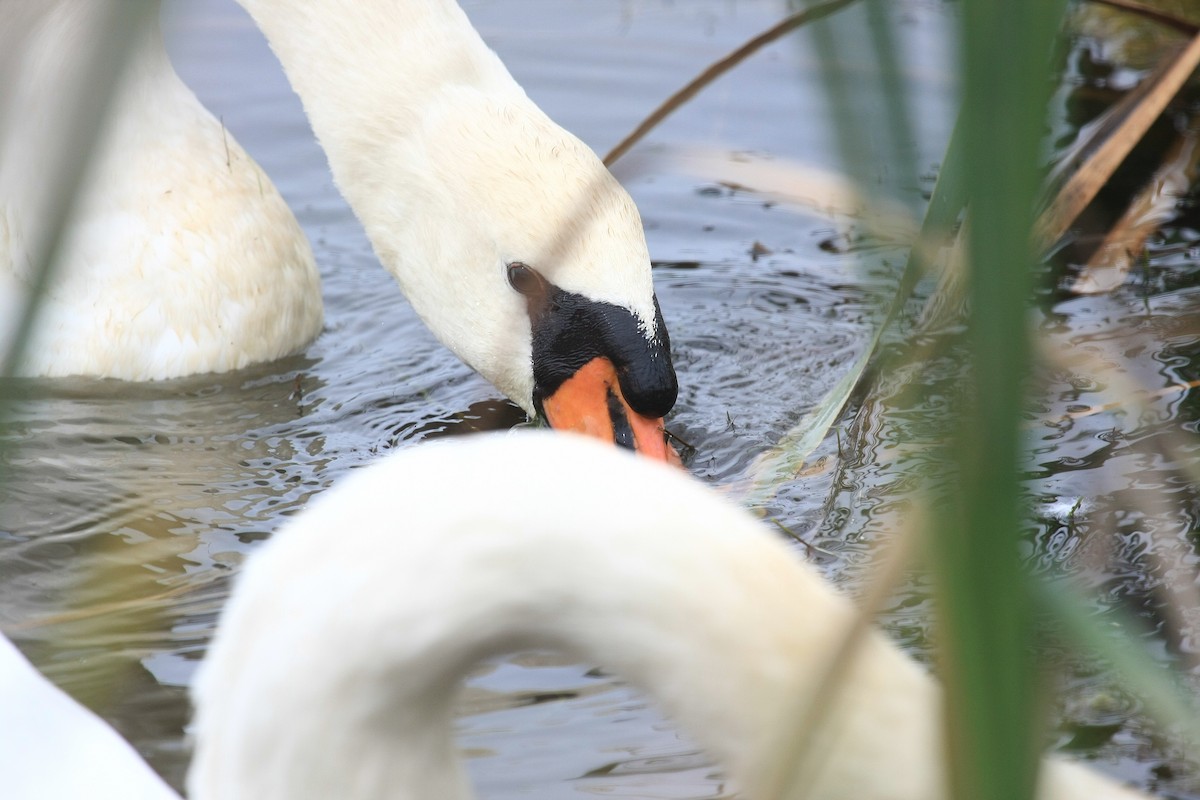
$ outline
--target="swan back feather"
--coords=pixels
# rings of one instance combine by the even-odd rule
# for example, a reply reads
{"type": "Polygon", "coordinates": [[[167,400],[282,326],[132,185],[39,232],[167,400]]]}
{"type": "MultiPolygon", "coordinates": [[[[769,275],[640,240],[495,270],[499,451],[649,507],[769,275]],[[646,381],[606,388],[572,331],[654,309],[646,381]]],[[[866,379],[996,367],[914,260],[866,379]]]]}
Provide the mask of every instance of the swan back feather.
{"type": "MultiPolygon", "coordinates": [[[[307,240],[273,183],[173,71],[155,21],[125,44],[132,52],[90,161],[53,280],[44,298],[40,317],[19,374],[54,376],[82,374],[140,380],[233,369],[297,352],[320,332],[323,313],[318,272],[307,240]]],[[[57,155],[71,143],[73,94],[87,85],[94,35],[105,6],[96,0],[50,0],[25,11],[5,9],[6,74],[17,76],[5,96],[0,121],[0,353],[5,353],[18,310],[28,301],[40,259],[57,155]]]]}
{"type": "Polygon", "coordinates": [[[177,794],[137,755],[132,746],[103,721],[44,678],[6,637],[0,636],[0,771],[0,794],[12,800],[73,800],[80,797],[90,800],[179,800],[177,794]],[[63,755],[69,756],[69,764],[62,764],[63,755]]]}

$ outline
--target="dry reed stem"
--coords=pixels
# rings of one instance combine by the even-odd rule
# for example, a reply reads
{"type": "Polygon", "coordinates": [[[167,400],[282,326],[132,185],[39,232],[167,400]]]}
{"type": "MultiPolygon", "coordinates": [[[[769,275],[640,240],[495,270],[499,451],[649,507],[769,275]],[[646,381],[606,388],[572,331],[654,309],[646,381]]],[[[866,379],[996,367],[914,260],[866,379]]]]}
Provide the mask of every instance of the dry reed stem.
{"type": "Polygon", "coordinates": [[[1121,399],[1087,407],[1078,411],[1068,412],[1063,415],[1062,419],[1079,419],[1102,413],[1126,408],[1135,403],[1143,405],[1151,400],[1160,399],[1176,394],[1182,394],[1196,388],[1200,388],[1200,380],[1193,380],[1188,382],[1173,384],[1157,390],[1139,389],[1129,396],[1121,399]]]}
{"type": "Polygon", "coordinates": [[[821,757],[836,738],[827,725],[828,717],[850,688],[846,679],[862,644],[873,629],[874,622],[887,600],[901,584],[905,572],[913,561],[921,530],[925,529],[924,514],[914,508],[886,551],[880,556],[868,582],[869,589],[858,605],[857,613],[832,654],[820,679],[811,693],[793,698],[791,711],[781,718],[794,721],[777,742],[779,757],[772,762],[781,765],[767,781],[766,798],[808,797],[806,789],[816,781],[825,762],[821,757]]]}
{"type": "Polygon", "coordinates": [[[683,87],[674,93],[648,116],[604,157],[604,164],[610,167],[665,119],[716,79],[762,48],[803,25],[831,15],[857,0],[832,0],[792,14],[773,26],[755,36],[708,67],[683,87]]]}
{"type": "Polygon", "coordinates": [[[1091,2],[1140,15],[1189,35],[1200,33],[1200,25],[1135,0],[1091,0],[1091,2]]]}
{"type": "Polygon", "coordinates": [[[1059,240],[1144,135],[1166,106],[1200,64],[1200,35],[1196,35],[1177,55],[1165,57],[1163,64],[1143,84],[1144,90],[1137,93],[1138,100],[1119,123],[1113,131],[1067,181],[1036,223],[1034,237],[1037,250],[1043,251],[1059,240]]]}
{"type": "MultiPolygon", "coordinates": [[[[1148,389],[1118,370],[1112,369],[1104,359],[1083,349],[1059,347],[1037,340],[1039,355],[1043,362],[1072,370],[1078,369],[1094,376],[1102,377],[1107,386],[1106,393],[1115,398],[1109,402],[1065,414],[1061,419],[1076,419],[1119,409],[1130,409],[1142,413],[1151,412],[1150,401],[1188,392],[1200,386],[1200,380],[1176,383],[1157,389],[1148,389]]],[[[1193,485],[1200,487],[1200,460],[1184,455],[1194,448],[1197,436],[1178,431],[1176,437],[1188,445],[1176,444],[1168,438],[1170,455],[1193,485]]],[[[1110,354],[1110,362],[1120,362],[1122,358],[1110,354]]]]}
{"type": "Polygon", "coordinates": [[[1190,129],[1176,138],[1159,168],[1133,199],[1120,219],[1109,231],[1104,240],[1072,283],[1071,291],[1081,294],[1092,294],[1110,291],[1122,285],[1132,267],[1144,250],[1147,238],[1177,214],[1177,201],[1185,195],[1200,174],[1200,134],[1190,129]]]}
{"type": "MultiPolygon", "coordinates": [[[[1117,397],[1112,401],[1062,415],[1059,420],[1078,419],[1118,410],[1144,414],[1150,413],[1152,401],[1176,395],[1182,395],[1200,386],[1200,380],[1176,383],[1152,391],[1111,365],[1124,359],[1109,349],[1104,357],[1084,350],[1054,346],[1041,341],[1039,349],[1043,361],[1068,369],[1079,369],[1108,385],[1108,393],[1117,397]]],[[[1200,632],[1200,574],[1194,564],[1179,557],[1167,558],[1171,549],[1160,533],[1147,529],[1151,544],[1147,552],[1152,572],[1160,577],[1154,592],[1161,598],[1163,613],[1169,626],[1182,638],[1195,638],[1200,632]]],[[[1153,443],[1162,458],[1175,464],[1177,470],[1195,486],[1200,486],[1200,466],[1191,454],[1197,439],[1178,429],[1168,436],[1154,438],[1153,443]]],[[[1172,515],[1161,496],[1146,493],[1140,510],[1152,518],[1167,519],[1172,515]]],[[[1194,671],[1200,662],[1194,654],[1182,653],[1185,663],[1184,671],[1194,671]]]]}

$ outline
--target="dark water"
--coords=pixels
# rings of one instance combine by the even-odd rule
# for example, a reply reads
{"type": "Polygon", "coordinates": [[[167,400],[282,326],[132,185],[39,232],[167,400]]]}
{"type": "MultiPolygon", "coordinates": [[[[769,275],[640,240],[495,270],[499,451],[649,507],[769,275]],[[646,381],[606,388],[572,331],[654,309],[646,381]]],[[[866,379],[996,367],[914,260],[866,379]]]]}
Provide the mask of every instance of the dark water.
{"type": "MultiPolygon", "coordinates": [[[[325,280],[326,331],[303,357],[236,373],[145,385],[77,380],[24,382],[13,418],[5,422],[0,509],[0,624],[52,678],[112,721],[176,785],[187,767],[185,686],[203,652],[232,573],[261,540],[338,476],[384,452],[443,434],[513,427],[524,416],[434,341],[376,262],[363,233],[330,181],[324,159],[278,66],[248,19],[230,0],[182,0],[171,5],[167,28],[179,73],[276,181],[310,237],[325,280]]],[[[731,484],[833,385],[870,335],[876,296],[903,251],[882,241],[856,239],[854,219],[812,212],[672,170],[655,168],[653,159],[621,172],[642,211],[683,391],[670,427],[698,449],[691,469],[715,485],[731,484]]],[[[1046,376],[1043,406],[1031,423],[1030,491],[1041,517],[1025,541],[1035,563],[1086,573],[1107,600],[1136,607],[1159,628],[1156,650],[1165,662],[1196,652],[1197,641],[1165,624],[1154,591],[1163,580],[1149,558],[1195,567],[1198,497],[1175,471],[1179,459],[1196,453],[1197,393],[1164,394],[1146,413],[1119,411],[1065,418],[1066,413],[1107,402],[1107,382],[1082,369],[1063,367],[1046,376]],[[1113,553],[1087,555],[1115,540],[1113,553]]],[[[528,654],[487,665],[470,683],[460,724],[472,774],[487,797],[559,796],[579,792],[628,797],[715,797],[728,792],[717,771],[637,694],[586,666],[528,654]]],[[[784,3],[758,0],[476,0],[463,5],[535,100],[595,148],[604,152],[682,81],[784,13],[784,3]]],[[[915,469],[909,445],[928,407],[911,407],[885,387],[850,410],[841,451],[833,437],[817,451],[814,468],[783,489],[771,508],[776,517],[828,551],[814,557],[826,574],[853,589],[875,544],[891,535],[915,469]]],[[[731,160],[787,159],[837,172],[828,106],[815,88],[813,50],[803,41],[774,45],[716,85],[654,133],[644,153],[671,153],[711,147],[731,160]]],[[[1110,296],[1047,300],[1039,322],[1048,339],[1097,354],[1150,390],[1198,377],[1196,230],[1183,224],[1155,248],[1147,274],[1110,296]]],[[[1098,703],[1111,694],[1103,676],[1083,669],[1064,695],[1062,745],[1090,732],[1079,752],[1107,771],[1184,796],[1198,789],[1187,775],[1165,776],[1170,756],[1124,703],[1098,703]]],[[[920,97],[916,163],[932,172],[948,135],[953,81],[941,37],[952,10],[937,2],[904,1],[907,65],[920,97]]],[[[929,611],[921,585],[912,585],[884,614],[884,626],[920,657],[926,655],[929,611]]]]}

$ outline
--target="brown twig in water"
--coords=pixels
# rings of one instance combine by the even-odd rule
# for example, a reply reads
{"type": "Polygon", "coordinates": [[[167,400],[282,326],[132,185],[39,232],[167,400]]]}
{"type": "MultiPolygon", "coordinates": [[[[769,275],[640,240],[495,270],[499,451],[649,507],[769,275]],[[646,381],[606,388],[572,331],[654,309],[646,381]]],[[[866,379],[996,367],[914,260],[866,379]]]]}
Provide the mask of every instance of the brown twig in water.
{"type": "Polygon", "coordinates": [[[717,78],[739,64],[758,50],[803,25],[830,15],[855,2],[855,0],[832,0],[792,14],[770,28],[760,33],[709,66],[696,77],[672,95],[658,107],[604,157],[604,165],[611,166],[666,118],[717,78]]]}
{"type": "Polygon", "coordinates": [[[774,744],[781,757],[774,762],[780,765],[767,776],[765,797],[795,797],[794,788],[808,786],[821,765],[821,754],[827,751],[820,738],[827,729],[822,726],[839,702],[843,702],[848,682],[843,680],[871,631],[872,622],[884,608],[888,599],[902,583],[905,572],[913,560],[920,537],[919,521],[914,514],[885,553],[879,558],[866,594],[859,600],[857,612],[835,648],[829,654],[829,660],[814,691],[791,696],[792,712],[780,718],[794,721],[792,727],[774,744]]]}
{"type": "Polygon", "coordinates": [[[1167,397],[1174,394],[1185,393],[1192,389],[1200,387],[1200,380],[1194,380],[1170,385],[1158,390],[1139,392],[1133,397],[1092,406],[1076,411],[1067,412],[1061,419],[1077,419],[1127,407],[1134,400],[1141,402],[1167,397]]]}
{"type": "Polygon", "coordinates": [[[1137,99],[1115,128],[1059,190],[1054,200],[1041,215],[1035,227],[1036,250],[1043,251],[1057,242],[1129,153],[1200,64],[1200,34],[1197,34],[1180,50],[1165,58],[1156,70],[1135,90],[1137,99]]]}
{"type": "Polygon", "coordinates": [[[1144,253],[1148,237],[1178,214],[1177,204],[1200,176],[1200,131],[1188,130],[1175,138],[1162,162],[1151,177],[1130,202],[1125,212],[1109,231],[1070,287],[1072,292],[1086,294],[1110,291],[1124,284],[1129,271],[1144,253]]]}
{"type": "Polygon", "coordinates": [[[815,551],[828,556],[836,557],[835,553],[810,542],[774,517],[767,517],[768,521],[773,524],[784,533],[807,549],[810,554],[815,551]]]}
{"type": "Polygon", "coordinates": [[[1186,34],[1193,35],[1200,32],[1200,25],[1134,0],[1090,0],[1095,3],[1126,11],[1140,15],[1186,34]]]}

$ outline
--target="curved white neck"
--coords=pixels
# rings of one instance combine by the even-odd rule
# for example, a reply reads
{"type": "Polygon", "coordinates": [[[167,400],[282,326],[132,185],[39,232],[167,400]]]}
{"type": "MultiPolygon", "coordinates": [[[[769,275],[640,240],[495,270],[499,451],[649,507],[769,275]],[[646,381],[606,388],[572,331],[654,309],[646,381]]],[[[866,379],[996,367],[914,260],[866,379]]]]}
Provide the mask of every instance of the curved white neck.
{"type": "MultiPolygon", "coordinates": [[[[382,261],[413,299],[411,269],[428,268],[439,260],[438,249],[455,250],[451,234],[469,226],[457,207],[447,206],[442,198],[449,192],[477,190],[453,163],[441,163],[433,152],[442,116],[461,115],[460,127],[475,127],[479,98],[533,108],[525,93],[471,25],[454,0],[410,0],[364,3],[353,0],[239,0],[256,22],[280,60],[326,154],[337,185],[363,223],[382,261]],[[417,229],[427,230],[436,241],[412,233],[417,229]]],[[[465,148],[457,157],[471,161],[471,148],[465,148]]],[[[463,138],[469,142],[477,133],[468,130],[463,138]]]]}
{"type": "Polygon", "coordinates": [[[304,101],[318,134],[355,133],[361,123],[374,124],[379,114],[395,114],[395,122],[420,122],[412,111],[429,105],[431,99],[454,85],[472,86],[488,92],[506,92],[522,98],[525,94],[471,25],[463,10],[452,0],[411,0],[365,3],[348,0],[309,0],[299,4],[288,0],[238,0],[255,20],[283,64],[294,87],[304,101]],[[331,42],[346,43],[341,47],[329,47],[331,42]]]}
{"type": "MultiPolygon", "coordinates": [[[[315,501],[246,565],[195,684],[197,749],[189,778],[191,800],[316,800],[320,798],[454,800],[471,796],[452,739],[451,702],[467,669],[488,656],[529,648],[553,648],[607,668],[645,690],[722,764],[747,798],[765,798],[773,776],[795,760],[787,736],[817,702],[827,705],[801,773],[810,796],[830,800],[940,800],[945,797],[939,690],[930,676],[877,633],[868,633],[831,694],[821,681],[855,614],[850,604],[761,525],[680,472],[593,441],[560,434],[474,437],[395,454],[350,477],[315,501]]],[[[1131,800],[1141,796],[1075,764],[1049,759],[1038,796],[1044,800],[1131,800]]]]}
{"type": "MultiPolygon", "coordinates": [[[[197,682],[197,750],[190,795],[196,799],[468,797],[452,739],[450,709],[462,676],[482,658],[519,649],[554,649],[606,667],[646,690],[723,764],[752,798],[757,795],[794,710],[779,698],[809,698],[853,612],[850,605],[739,510],[713,500],[702,486],[648,464],[631,463],[612,448],[578,448],[596,467],[579,472],[585,463],[531,472],[503,457],[508,443],[499,437],[464,460],[455,447],[424,448],[418,463],[400,457],[374,466],[336,490],[337,503],[314,502],[299,521],[270,542],[270,554],[248,564],[197,682]],[[580,519],[577,482],[614,470],[641,469],[612,509],[580,519]],[[524,485],[527,474],[536,475],[537,494],[524,485]],[[447,497],[466,488],[471,502],[447,497]]],[[[920,669],[874,635],[853,677],[869,687],[834,709],[836,742],[879,741],[880,702],[907,726],[904,736],[883,730],[884,748],[840,748],[823,766],[820,783],[857,789],[861,796],[934,797],[936,689],[920,669]],[[882,699],[870,686],[885,683],[894,690],[882,699]]]]}

